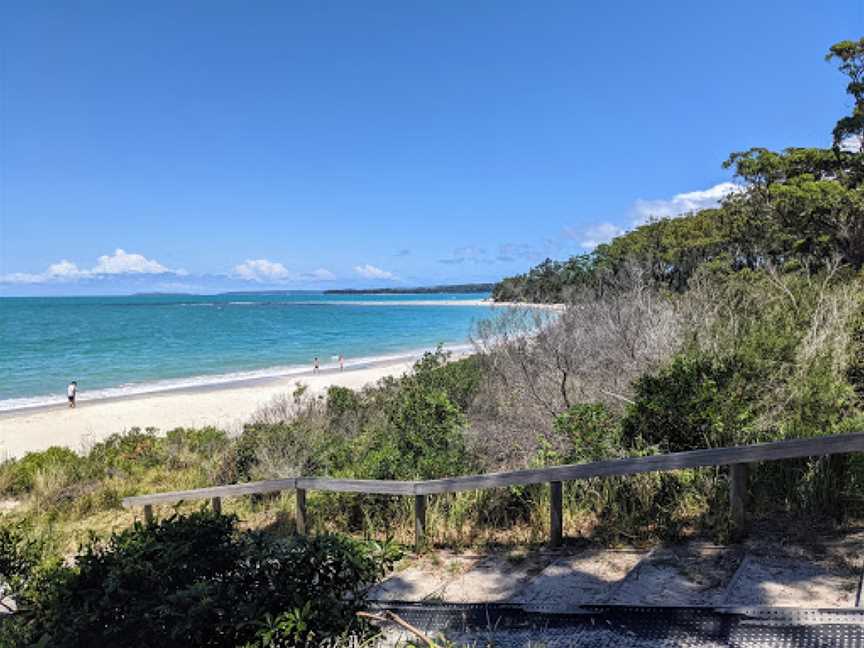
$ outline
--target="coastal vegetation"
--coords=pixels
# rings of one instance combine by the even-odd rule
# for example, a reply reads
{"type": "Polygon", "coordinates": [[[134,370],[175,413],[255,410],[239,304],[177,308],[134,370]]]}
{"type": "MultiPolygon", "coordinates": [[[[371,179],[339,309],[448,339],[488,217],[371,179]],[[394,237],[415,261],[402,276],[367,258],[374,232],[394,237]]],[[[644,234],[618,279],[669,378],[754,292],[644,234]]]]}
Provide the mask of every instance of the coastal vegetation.
{"type": "MultiPolygon", "coordinates": [[[[552,465],[864,430],[864,84],[864,40],[833,45],[828,56],[848,77],[854,112],[836,123],[832,148],[750,149],[727,160],[742,184],[719,208],[647,223],[585,255],[561,262],[551,260],[493,287],[495,300],[566,304],[562,311],[517,309],[477,327],[474,355],[453,361],[440,349],[425,355],[410,373],[357,390],[333,386],[326,394],[310,394],[302,385],[261,409],[236,437],[215,428],[119,431],[82,454],[55,447],[0,464],[0,495],[18,504],[0,519],[0,580],[22,610],[0,625],[0,644],[85,645],[96,636],[102,645],[289,645],[332,638],[357,628],[353,614],[366,589],[396,558],[395,546],[411,541],[411,503],[382,496],[310,493],[308,504],[313,540],[293,537],[293,497],[225,501],[225,517],[185,504],[159,510],[162,523],[142,524],[120,505],[124,496],[296,475],[408,480],[552,465]]],[[[567,483],[564,490],[566,536],[607,543],[639,543],[700,533],[727,540],[728,474],[712,468],[567,483]]],[[[548,532],[549,494],[539,486],[431,496],[426,527],[431,544],[455,547],[543,541],[548,532]]],[[[765,463],[752,470],[754,514],[830,524],[862,512],[853,495],[864,487],[864,462],[860,456],[765,463]]]]}

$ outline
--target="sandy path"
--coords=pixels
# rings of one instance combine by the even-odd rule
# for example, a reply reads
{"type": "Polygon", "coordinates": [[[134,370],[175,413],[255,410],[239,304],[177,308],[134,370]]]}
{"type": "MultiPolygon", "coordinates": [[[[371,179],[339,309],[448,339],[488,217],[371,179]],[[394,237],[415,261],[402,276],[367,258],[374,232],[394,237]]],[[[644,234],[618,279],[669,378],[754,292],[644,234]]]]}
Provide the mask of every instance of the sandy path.
{"type": "Polygon", "coordinates": [[[344,372],[323,369],[319,374],[305,373],[283,378],[254,381],[214,387],[189,389],[93,401],[82,400],[75,410],[62,405],[0,414],[0,459],[20,456],[28,451],[41,450],[53,445],[65,446],[80,451],[116,432],[120,432],[133,427],[155,427],[163,431],[182,426],[186,427],[214,425],[231,432],[237,432],[256,410],[275,396],[292,392],[299,381],[315,392],[321,392],[331,385],[359,388],[389,375],[401,375],[411,368],[416,358],[411,355],[396,359],[355,368],[346,367],[344,372]]]}

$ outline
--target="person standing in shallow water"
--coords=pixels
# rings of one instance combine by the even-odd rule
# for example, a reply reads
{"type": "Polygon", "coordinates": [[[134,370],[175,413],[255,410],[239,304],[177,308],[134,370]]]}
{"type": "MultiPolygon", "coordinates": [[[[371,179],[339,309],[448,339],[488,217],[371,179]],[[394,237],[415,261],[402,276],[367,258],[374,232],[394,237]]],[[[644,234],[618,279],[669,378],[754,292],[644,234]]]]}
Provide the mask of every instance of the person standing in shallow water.
{"type": "Polygon", "coordinates": [[[67,396],[70,409],[76,407],[77,390],[77,382],[72,380],[67,387],[67,396]]]}
{"type": "Polygon", "coordinates": [[[340,354],[338,359],[340,372],[345,370],[344,369],[344,356],[340,354]]]}
{"type": "Polygon", "coordinates": [[[318,373],[320,368],[319,358],[317,356],[315,357],[314,358],[313,369],[313,373],[318,373]]]}

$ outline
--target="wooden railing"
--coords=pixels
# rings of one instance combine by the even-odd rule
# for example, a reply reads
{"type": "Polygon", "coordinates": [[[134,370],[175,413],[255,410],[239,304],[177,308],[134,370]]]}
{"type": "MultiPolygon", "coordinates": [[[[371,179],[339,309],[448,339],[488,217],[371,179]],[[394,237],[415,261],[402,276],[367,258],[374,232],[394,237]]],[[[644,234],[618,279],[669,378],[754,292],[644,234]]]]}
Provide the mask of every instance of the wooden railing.
{"type": "Polygon", "coordinates": [[[513,486],[549,483],[551,497],[550,542],[554,547],[562,543],[563,515],[562,483],[566,481],[713,466],[730,466],[730,504],[733,528],[739,533],[744,530],[746,517],[748,465],[759,462],[860,452],[864,452],[864,432],[713,449],[706,449],[650,456],[565,465],[540,469],[524,470],[421,481],[358,480],[297,477],[183,491],[128,497],[123,500],[123,506],[129,508],[143,506],[146,520],[153,520],[153,505],[193,500],[211,500],[213,509],[221,512],[221,498],[253,494],[273,493],[292,489],[296,491],[296,527],[299,534],[307,530],[306,491],[311,490],[335,492],[413,496],[415,500],[415,545],[418,549],[424,544],[426,532],[426,501],[427,495],[513,486]]]}

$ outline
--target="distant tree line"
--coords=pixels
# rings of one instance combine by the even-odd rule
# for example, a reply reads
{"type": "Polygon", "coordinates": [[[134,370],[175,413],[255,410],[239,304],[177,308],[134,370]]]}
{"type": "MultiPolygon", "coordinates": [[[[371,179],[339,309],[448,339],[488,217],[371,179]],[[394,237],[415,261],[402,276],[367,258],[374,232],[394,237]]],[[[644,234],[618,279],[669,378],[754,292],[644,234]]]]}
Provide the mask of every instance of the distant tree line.
{"type": "Polygon", "coordinates": [[[333,289],[324,291],[324,294],[428,294],[453,294],[476,293],[490,293],[496,284],[490,283],[470,283],[464,284],[443,285],[426,287],[400,288],[354,289],[333,289]]]}

